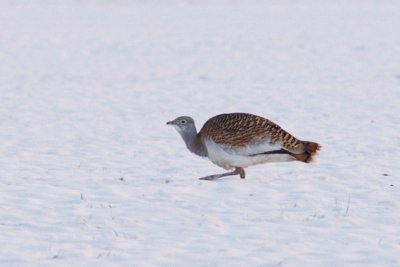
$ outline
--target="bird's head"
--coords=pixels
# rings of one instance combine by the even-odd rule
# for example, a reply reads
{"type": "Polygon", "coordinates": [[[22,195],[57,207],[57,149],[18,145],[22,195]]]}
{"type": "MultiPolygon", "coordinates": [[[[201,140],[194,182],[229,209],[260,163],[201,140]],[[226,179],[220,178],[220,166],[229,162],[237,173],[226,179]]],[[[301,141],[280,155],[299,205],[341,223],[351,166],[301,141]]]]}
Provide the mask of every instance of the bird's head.
{"type": "Polygon", "coordinates": [[[191,117],[187,116],[181,116],[171,121],[167,122],[167,125],[171,125],[182,135],[184,135],[186,133],[194,132],[192,131],[195,130],[195,126],[194,121],[191,117]]]}

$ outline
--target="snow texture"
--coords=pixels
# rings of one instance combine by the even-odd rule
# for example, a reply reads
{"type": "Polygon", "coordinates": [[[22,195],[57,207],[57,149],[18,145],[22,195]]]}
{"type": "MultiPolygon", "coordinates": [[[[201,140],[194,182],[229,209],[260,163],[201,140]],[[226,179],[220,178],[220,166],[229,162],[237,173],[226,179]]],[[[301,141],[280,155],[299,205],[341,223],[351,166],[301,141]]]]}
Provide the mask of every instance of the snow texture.
{"type": "Polygon", "coordinates": [[[0,266],[400,266],[400,115],[400,1],[394,1],[134,1],[38,1],[1,1],[0,7],[0,185],[0,266]],[[247,178],[228,177],[215,182],[199,181],[198,177],[223,172],[224,170],[189,152],[177,132],[164,123],[180,115],[193,116],[199,129],[209,117],[223,112],[248,112],[269,118],[300,139],[319,142],[323,147],[315,165],[296,162],[263,164],[246,169],[247,178]]]}

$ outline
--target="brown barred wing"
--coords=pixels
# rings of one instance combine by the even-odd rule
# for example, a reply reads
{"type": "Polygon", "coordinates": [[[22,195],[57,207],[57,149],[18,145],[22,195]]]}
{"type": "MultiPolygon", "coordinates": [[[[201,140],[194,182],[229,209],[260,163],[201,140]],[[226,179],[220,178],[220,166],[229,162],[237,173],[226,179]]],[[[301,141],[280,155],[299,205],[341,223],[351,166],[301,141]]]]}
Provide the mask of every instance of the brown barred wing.
{"type": "Polygon", "coordinates": [[[245,146],[251,144],[256,144],[262,142],[268,141],[272,144],[278,142],[282,142],[284,148],[292,152],[296,153],[304,151],[304,145],[297,139],[284,130],[278,125],[267,119],[259,116],[245,113],[231,113],[218,115],[208,120],[199,133],[202,139],[212,139],[215,143],[233,146],[245,146]]]}

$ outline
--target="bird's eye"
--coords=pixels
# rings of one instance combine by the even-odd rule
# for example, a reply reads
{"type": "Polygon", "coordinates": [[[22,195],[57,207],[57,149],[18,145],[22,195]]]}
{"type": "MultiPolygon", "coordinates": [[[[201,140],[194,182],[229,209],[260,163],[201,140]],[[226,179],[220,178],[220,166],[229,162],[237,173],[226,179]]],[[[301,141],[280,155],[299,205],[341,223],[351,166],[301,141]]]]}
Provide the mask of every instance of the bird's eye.
{"type": "Polygon", "coordinates": [[[181,120],[181,124],[185,124],[186,122],[186,120],[181,120]]]}

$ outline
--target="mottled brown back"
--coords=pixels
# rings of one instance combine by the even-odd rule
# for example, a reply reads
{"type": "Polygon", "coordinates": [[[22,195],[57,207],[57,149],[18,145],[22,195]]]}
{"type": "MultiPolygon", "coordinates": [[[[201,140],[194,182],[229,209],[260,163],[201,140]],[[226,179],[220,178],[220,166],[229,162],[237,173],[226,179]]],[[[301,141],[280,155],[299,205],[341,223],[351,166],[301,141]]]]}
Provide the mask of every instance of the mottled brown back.
{"type": "Polygon", "coordinates": [[[279,141],[283,141],[283,147],[291,151],[300,150],[304,150],[304,145],[296,138],[284,130],[278,125],[269,120],[259,116],[245,113],[233,113],[229,114],[223,114],[210,118],[204,125],[199,134],[202,139],[210,139],[219,144],[224,144],[232,146],[243,146],[252,143],[263,141],[267,138],[273,144],[279,141]]]}

